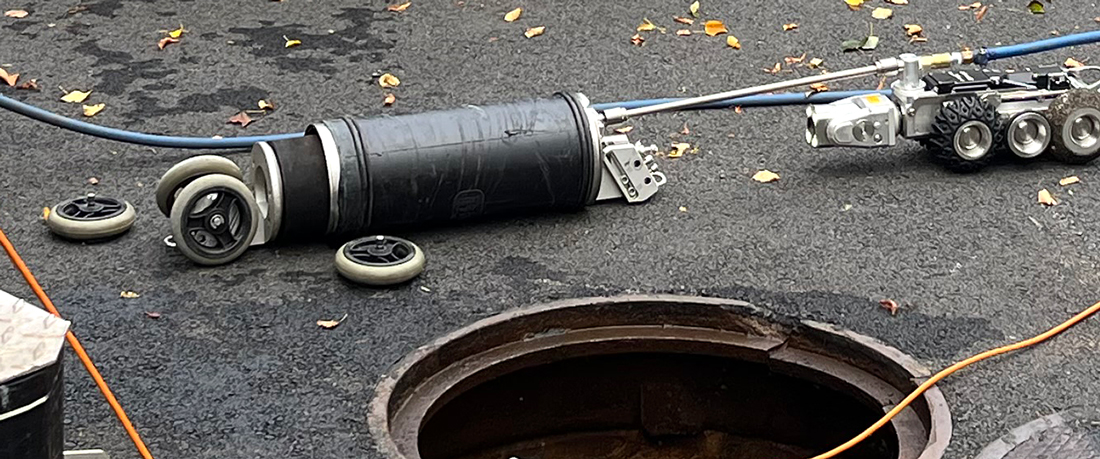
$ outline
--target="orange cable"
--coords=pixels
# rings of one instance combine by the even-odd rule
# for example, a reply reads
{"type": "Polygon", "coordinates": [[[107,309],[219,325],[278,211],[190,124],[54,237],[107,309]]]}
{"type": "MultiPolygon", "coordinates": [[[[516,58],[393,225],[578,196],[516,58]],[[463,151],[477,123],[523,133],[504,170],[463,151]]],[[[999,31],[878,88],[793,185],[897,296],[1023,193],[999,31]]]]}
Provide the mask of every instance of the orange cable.
{"type": "MultiPolygon", "coordinates": [[[[75,335],[71,330],[66,333],[66,339],[70,346],[75,352],[91,376],[122,424],[127,433],[137,448],[143,459],[154,459],[118,401],[109,388],[96,367],[75,335]]],[[[0,243],[15,266],[20,272],[28,284],[48,311],[56,316],[61,317],[58,311],[21,258],[2,230],[0,230],[0,243]]]]}
{"type": "Polygon", "coordinates": [[[973,356],[952,365],[937,373],[922,384],[901,402],[874,424],[860,434],[843,444],[825,453],[815,456],[810,459],[830,459],[851,448],[869,437],[891,420],[921,395],[941,380],[961,369],[980,361],[999,355],[1035,345],[1050,339],[1091,316],[1100,310],[1100,301],[1065,322],[1039,335],[1032,338],[986,351],[973,356]]]}

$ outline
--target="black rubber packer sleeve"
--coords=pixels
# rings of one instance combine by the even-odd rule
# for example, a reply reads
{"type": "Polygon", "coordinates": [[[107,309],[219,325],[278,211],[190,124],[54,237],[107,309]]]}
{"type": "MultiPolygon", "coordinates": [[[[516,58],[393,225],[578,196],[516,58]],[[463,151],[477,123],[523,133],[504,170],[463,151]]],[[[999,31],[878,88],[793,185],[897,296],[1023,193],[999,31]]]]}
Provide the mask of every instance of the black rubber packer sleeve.
{"type": "Polygon", "coordinates": [[[8,381],[0,381],[0,414],[8,413],[29,406],[43,397],[48,397],[46,401],[24,412],[0,421],[0,459],[62,459],[64,450],[63,427],[63,402],[64,398],[62,365],[65,360],[61,354],[53,364],[8,381]]]}
{"type": "Polygon", "coordinates": [[[317,135],[307,135],[302,137],[269,143],[279,165],[283,193],[281,222],[277,239],[282,240],[313,237],[324,235],[327,229],[330,207],[329,180],[323,148],[317,135]]]}

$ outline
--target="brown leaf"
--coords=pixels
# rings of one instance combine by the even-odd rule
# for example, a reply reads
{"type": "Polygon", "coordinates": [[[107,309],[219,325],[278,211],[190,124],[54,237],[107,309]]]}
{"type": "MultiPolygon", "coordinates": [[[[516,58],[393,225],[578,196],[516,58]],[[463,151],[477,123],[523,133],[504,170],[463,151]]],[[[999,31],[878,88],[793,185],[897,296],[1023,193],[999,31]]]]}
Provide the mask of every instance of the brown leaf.
{"type": "Polygon", "coordinates": [[[90,185],[98,185],[100,181],[99,180],[98,178],[94,177],[90,177],[85,181],[90,185]]]}
{"type": "Polygon", "coordinates": [[[1059,185],[1063,186],[1067,186],[1073,184],[1079,183],[1080,181],[1079,177],[1077,176],[1071,176],[1063,178],[1059,181],[1059,185]]]}
{"type": "Polygon", "coordinates": [[[821,67],[825,61],[821,58],[813,58],[807,63],[807,67],[814,69],[821,67]]]}
{"type": "Polygon", "coordinates": [[[726,41],[727,45],[732,48],[737,49],[742,49],[741,43],[738,38],[732,35],[728,35],[726,41]]]}
{"type": "Polygon", "coordinates": [[[36,91],[40,89],[37,83],[37,79],[33,79],[26,81],[19,85],[16,89],[32,90],[36,90],[36,91]]]}
{"type": "Polygon", "coordinates": [[[163,50],[167,45],[175,43],[180,43],[180,40],[175,38],[169,37],[164,37],[159,41],[157,45],[160,50],[163,50]]]}
{"type": "Polygon", "coordinates": [[[785,63],[789,65],[791,65],[803,62],[806,57],[806,53],[803,53],[801,56],[797,57],[789,56],[784,58],[785,63]]]}
{"type": "Polygon", "coordinates": [[[392,106],[395,102],[396,101],[396,97],[393,93],[388,93],[385,97],[383,103],[384,106],[392,106]]]}
{"type": "Polygon", "coordinates": [[[387,73],[380,76],[378,80],[380,87],[385,88],[390,88],[399,86],[401,82],[397,77],[391,74],[387,73]]]}
{"type": "Polygon", "coordinates": [[[719,34],[725,33],[729,32],[726,27],[722,21],[715,20],[705,21],[704,27],[705,33],[709,36],[715,36],[719,34]]]}
{"type": "Polygon", "coordinates": [[[776,181],[780,179],[779,175],[769,170],[764,169],[757,172],[752,176],[752,180],[761,183],[768,183],[776,181]]]}
{"type": "Polygon", "coordinates": [[[1064,67],[1071,68],[1083,67],[1084,65],[1083,63],[1072,58],[1067,58],[1067,59],[1064,63],[1064,67]]]}
{"type": "Polygon", "coordinates": [[[788,31],[798,29],[799,25],[796,23],[788,23],[783,25],[783,29],[784,31],[788,31]]]}
{"type": "Polygon", "coordinates": [[[402,4],[395,4],[387,6],[387,10],[391,12],[403,12],[408,9],[411,5],[411,0],[402,4]]]}
{"type": "Polygon", "coordinates": [[[742,114],[743,112],[742,107],[738,105],[734,107],[734,110],[736,114],[742,114]]]}
{"type": "Polygon", "coordinates": [[[889,299],[884,299],[879,301],[880,307],[885,310],[889,312],[892,316],[896,316],[900,308],[898,304],[894,301],[889,299]]]}
{"type": "Polygon", "coordinates": [[[146,317],[150,319],[157,319],[161,318],[161,314],[157,312],[154,312],[148,311],[146,312],[145,313],[146,317]]]}
{"type": "Polygon", "coordinates": [[[781,70],[781,63],[777,62],[772,68],[767,68],[763,69],[764,72],[772,74],[776,74],[780,72],[781,70]]]}
{"type": "Polygon", "coordinates": [[[24,10],[8,10],[3,14],[7,17],[19,19],[28,16],[28,12],[24,10]]]}
{"type": "Polygon", "coordinates": [[[888,3],[896,5],[906,5],[909,3],[908,0],[884,0],[888,3]]]}
{"type": "Polygon", "coordinates": [[[243,128],[248,126],[252,121],[248,114],[242,111],[227,120],[227,124],[238,124],[243,128]]]}
{"type": "Polygon", "coordinates": [[[615,132],[621,134],[626,134],[630,132],[634,129],[634,126],[631,126],[627,125],[629,126],[625,126],[618,128],[614,129],[615,132]]]}
{"type": "Polygon", "coordinates": [[[694,19],[690,18],[676,16],[672,19],[676,22],[688,25],[692,25],[694,23],[694,19]]]}
{"type": "Polygon", "coordinates": [[[1038,192],[1038,203],[1048,206],[1055,206],[1059,204],[1057,200],[1048,190],[1044,188],[1038,192]]]}
{"type": "Polygon", "coordinates": [[[966,5],[959,5],[958,9],[963,11],[973,9],[977,9],[982,7],[982,3],[980,2],[973,2],[973,3],[966,5]]]}
{"type": "Polygon", "coordinates": [[[976,22],[980,22],[985,16],[988,11],[989,7],[985,5],[983,5],[975,14],[975,18],[976,22]]]}
{"type": "Polygon", "coordinates": [[[683,127],[679,133],[682,135],[688,135],[692,134],[687,123],[685,122],[683,126],[683,127]]]}
{"type": "Polygon", "coordinates": [[[886,76],[882,76],[876,88],[876,90],[881,90],[885,88],[886,84],[886,76]]]}
{"type": "Polygon", "coordinates": [[[630,39],[631,43],[637,46],[642,46],[645,40],[640,34],[636,33],[630,39]]]}
{"type": "Polygon", "coordinates": [[[520,18],[523,11],[522,7],[518,7],[505,14],[504,19],[507,22],[513,22],[520,18]]]}
{"type": "Polygon", "coordinates": [[[533,27],[526,30],[524,34],[526,38],[531,38],[536,37],[541,35],[545,32],[546,26],[536,26],[538,27],[533,27]]]}
{"type": "Polygon", "coordinates": [[[810,85],[811,90],[814,92],[822,92],[827,91],[829,90],[828,86],[824,83],[815,83],[810,85]]]}
{"type": "Polygon", "coordinates": [[[692,35],[692,31],[687,29],[681,29],[674,32],[679,36],[688,36],[692,35]]]}
{"type": "Polygon", "coordinates": [[[2,80],[9,86],[14,87],[18,80],[20,74],[16,73],[14,74],[10,74],[4,69],[0,67],[0,80],[2,80]]]}
{"type": "Polygon", "coordinates": [[[911,37],[920,35],[923,31],[923,27],[917,24],[905,24],[904,27],[907,35],[911,37]]]}
{"type": "Polygon", "coordinates": [[[320,327],[326,329],[333,329],[340,325],[348,316],[347,314],[344,314],[343,317],[338,320],[319,320],[315,323],[320,327]]]}

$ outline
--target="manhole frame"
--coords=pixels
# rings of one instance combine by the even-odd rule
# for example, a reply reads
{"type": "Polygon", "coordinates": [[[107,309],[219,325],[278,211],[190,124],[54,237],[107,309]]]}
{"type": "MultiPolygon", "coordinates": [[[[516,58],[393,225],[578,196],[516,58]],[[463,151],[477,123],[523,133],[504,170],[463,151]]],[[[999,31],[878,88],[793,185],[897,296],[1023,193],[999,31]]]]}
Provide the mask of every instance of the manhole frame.
{"type": "MultiPolygon", "coordinates": [[[[403,453],[394,437],[391,419],[407,401],[408,396],[426,380],[454,363],[509,343],[521,341],[525,337],[502,338],[493,334],[497,331],[509,331],[509,325],[535,320],[544,316],[583,316],[601,308],[645,307],[663,309],[671,315],[686,319],[686,328],[698,321],[730,334],[742,333],[750,337],[779,339],[782,343],[767,352],[799,350],[808,346],[829,346],[828,350],[819,349],[815,351],[888,382],[904,396],[931,375],[928,369],[911,357],[877,339],[823,323],[777,315],[743,301],[715,298],[672,295],[625,295],[613,297],[594,297],[563,300],[510,310],[472,323],[442,336],[408,354],[380,379],[369,407],[368,424],[376,448],[386,459],[412,459],[403,453]],[[703,308],[709,315],[700,319],[694,313],[684,314],[688,307],[703,308]],[[467,348],[481,349],[464,354],[467,348]],[[432,372],[422,367],[438,367],[432,372]],[[414,378],[414,382],[405,381],[405,377],[414,378]],[[726,320],[713,323],[716,317],[726,320]]],[[[951,417],[945,398],[938,388],[933,387],[922,395],[915,404],[927,411],[927,442],[915,459],[937,459],[943,456],[952,435],[951,417]]],[[[575,328],[548,326],[531,336],[575,328]]],[[[652,318],[639,318],[642,323],[653,322],[652,318]]],[[[845,381],[854,387],[859,387],[858,383],[845,381]]],[[[806,369],[815,370],[812,361],[806,369]]]]}

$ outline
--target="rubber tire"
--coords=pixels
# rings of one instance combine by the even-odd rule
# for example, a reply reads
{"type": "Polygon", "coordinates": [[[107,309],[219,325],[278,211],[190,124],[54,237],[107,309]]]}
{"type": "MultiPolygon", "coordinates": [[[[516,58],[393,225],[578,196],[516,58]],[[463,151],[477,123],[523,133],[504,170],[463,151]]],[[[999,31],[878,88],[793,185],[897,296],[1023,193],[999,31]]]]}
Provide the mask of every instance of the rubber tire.
{"type": "Polygon", "coordinates": [[[52,232],[66,239],[84,241],[110,238],[126,232],[131,228],[136,218],[136,211],[130,203],[123,201],[126,206],[123,212],[118,215],[101,220],[85,221],[75,220],[65,217],[58,209],[60,205],[54,205],[46,221],[47,225],[52,232]]]}
{"type": "Polygon", "coordinates": [[[932,134],[923,142],[933,161],[954,172],[965,173],[975,172],[988,164],[996,154],[998,144],[1003,143],[1001,139],[1003,130],[997,121],[994,107],[977,97],[966,97],[945,103],[933,120],[931,127],[932,134]],[[971,160],[959,156],[954,150],[954,135],[961,126],[970,121],[979,121],[985,123],[993,135],[992,143],[988,152],[982,158],[971,160]]]}
{"type": "Polygon", "coordinates": [[[1075,114],[1087,109],[1100,110],[1100,93],[1084,89],[1073,89],[1059,96],[1052,102],[1048,112],[1048,119],[1052,127],[1052,147],[1049,154],[1058,161],[1069,164],[1084,164],[1092,161],[1100,156],[1100,142],[1085,154],[1075,153],[1068,147],[1065,130],[1071,128],[1065,124],[1075,114]]]}
{"type": "Polygon", "coordinates": [[[249,206],[250,216],[250,228],[241,245],[226,254],[216,258],[212,258],[197,252],[188,245],[184,236],[182,225],[187,205],[174,205],[171,210],[170,218],[172,235],[178,249],[188,258],[198,264],[206,266],[213,266],[225,264],[237,259],[248,249],[255,237],[260,222],[262,218],[258,206],[250,189],[238,178],[222,174],[209,174],[195,179],[185,186],[177,196],[176,203],[189,203],[194,199],[208,193],[211,188],[224,187],[240,195],[249,206]]]}
{"type": "Polygon", "coordinates": [[[241,169],[232,161],[224,157],[215,155],[203,155],[189,158],[174,165],[163,175],[157,184],[155,194],[158,207],[166,217],[170,217],[171,208],[179,191],[193,180],[203,175],[216,174],[227,175],[243,181],[243,175],[241,169]]]}
{"type": "Polygon", "coordinates": [[[408,242],[414,249],[414,255],[410,260],[393,266],[369,266],[358,263],[350,259],[344,255],[345,247],[359,240],[354,240],[342,245],[335,254],[335,266],[340,275],[355,283],[373,286],[390,286],[409,281],[423,272],[426,262],[426,258],[419,246],[414,243],[408,242]]]}

